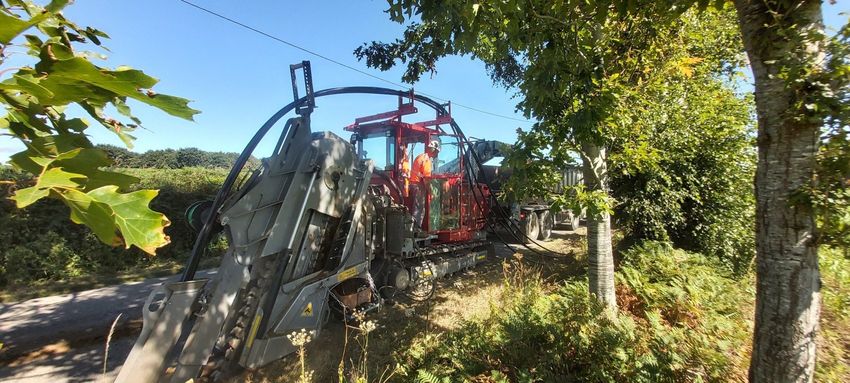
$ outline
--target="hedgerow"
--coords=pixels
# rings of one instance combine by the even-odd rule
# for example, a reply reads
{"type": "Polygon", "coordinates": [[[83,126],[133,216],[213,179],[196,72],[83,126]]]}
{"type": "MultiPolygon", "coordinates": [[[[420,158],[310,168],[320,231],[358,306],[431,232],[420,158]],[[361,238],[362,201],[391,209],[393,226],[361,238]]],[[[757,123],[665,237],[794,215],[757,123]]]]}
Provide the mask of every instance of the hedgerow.
{"type": "Polygon", "coordinates": [[[55,281],[95,275],[112,275],[134,268],[155,266],[184,259],[190,250],[194,240],[194,234],[185,222],[184,211],[192,202],[212,198],[226,175],[227,169],[188,168],[176,169],[121,169],[121,171],[139,178],[140,182],[133,186],[134,189],[160,189],[159,195],[152,202],[152,208],[165,214],[171,221],[171,225],[164,230],[171,240],[170,244],[160,249],[154,258],[135,248],[127,249],[111,247],[102,243],[84,226],[74,224],[67,219],[67,208],[59,201],[46,199],[24,209],[17,209],[13,201],[6,198],[17,188],[24,187],[33,181],[31,176],[6,167],[0,167],[0,179],[9,181],[0,185],[0,228],[0,279],[0,288],[23,285],[38,281],[55,281]]]}

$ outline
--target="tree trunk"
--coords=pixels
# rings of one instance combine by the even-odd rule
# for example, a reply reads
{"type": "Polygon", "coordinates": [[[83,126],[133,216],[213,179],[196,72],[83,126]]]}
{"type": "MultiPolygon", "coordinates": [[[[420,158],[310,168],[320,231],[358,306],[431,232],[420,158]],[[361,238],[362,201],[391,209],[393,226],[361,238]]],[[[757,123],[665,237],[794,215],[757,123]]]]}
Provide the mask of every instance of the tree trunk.
{"type": "Polygon", "coordinates": [[[820,307],[820,285],[813,213],[810,204],[792,197],[812,184],[820,123],[804,118],[794,119],[801,115],[799,106],[806,88],[798,88],[796,93],[788,88],[785,81],[777,76],[781,67],[794,52],[801,53],[810,66],[816,64],[820,46],[811,40],[785,38],[810,29],[822,28],[820,1],[773,1],[766,5],[764,0],[735,0],[745,47],[753,70],[758,123],[758,161],[756,179],[757,280],[754,342],[749,374],[751,382],[812,382],[816,351],[815,343],[820,307]],[[770,12],[777,12],[775,19],[770,12]]]}
{"type": "MultiPolygon", "coordinates": [[[[617,307],[616,301],[614,279],[614,266],[611,239],[611,231],[610,216],[604,213],[600,215],[588,214],[587,219],[588,260],[589,264],[588,272],[590,292],[612,309],[617,307]]],[[[605,149],[593,144],[582,144],[584,182],[588,191],[599,190],[607,192],[607,169],[605,149]]]]}

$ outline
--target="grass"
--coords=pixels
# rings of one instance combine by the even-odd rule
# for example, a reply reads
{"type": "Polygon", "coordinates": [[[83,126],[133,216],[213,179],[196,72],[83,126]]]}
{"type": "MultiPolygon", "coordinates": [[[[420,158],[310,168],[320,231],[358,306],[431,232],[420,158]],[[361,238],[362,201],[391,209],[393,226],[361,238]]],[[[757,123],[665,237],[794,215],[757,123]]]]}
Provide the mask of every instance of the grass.
{"type": "MultiPolygon", "coordinates": [[[[540,322],[551,305],[566,294],[559,288],[565,279],[582,288],[581,276],[585,272],[581,263],[563,264],[537,259],[531,254],[523,254],[522,264],[531,271],[517,269],[518,264],[489,263],[477,268],[470,274],[443,280],[432,304],[386,307],[372,317],[380,324],[369,350],[370,373],[379,374],[387,366],[396,366],[395,374],[389,382],[433,381],[457,381],[458,374],[450,378],[439,368],[463,365],[477,372],[465,376],[469,382],[521,382],[520,373],[531,371],[511,362],[509,358],[522,358],[526,352],[512,353],[525,342],[541,348],[534,337],[546,333],[540,322]],[[529,286],[538,291],[528,297],[507,294],[505,289],[522,290],[529,286]],[[476,363],[488,364],[485,369],[475,370],[476,363]],[[539,276],[540,265],[551,272],[539,276]],[[465,354],[471,346],[479,351],[465,354]]],[[[716,270],[710,261],[675,252],[668,258],[655,256],[647,261],[624,259],[619,270],[651,268],[649,272],[618,278],[618,299],[622,310],[611,331],[572,323],[560,324],[581,331],[590,331],[590,339],[607,336],[631,335],[635,325],[637,338],[625,343],[621,351],[610,352],[610,345],[587,349],[570,357],[572,361],[583,360],[598,371],[604,364],[615,371],[633,373],[622,365],[647,358],[665,369],[650,370],[656,377],[672,373],[691,381],[698,379],[695,371],[712,381],[746,381],[753,319],[754,279],[751,275],[738,279],[712,279],[716,270]],[[637,359],[605,364],[610,361],[633,353],[637,359]]],[[[815,382],[850,382],[850,274],[850,261],[834,249],[821,249],[820,260],[823,283],[822,292],[823,300],[815,382]]],[[[331,323],[308,350],[307,368],[315,373],[312,382],[340,382],[337,366],[342,358],[345,365],[356,364],[358,354],[343,356],[339,353],[344,335],[331,323]]],[[[294,381],[299,378],[299,360],[286,358],[242,378],[255,382],[294,381]]],[[[581,237],[556,240],[554,246],[565,252],[581,248],[581,237]]],[[[559,331],[557,337],[575,338],[575,332],[559,331]]],[[[578,301],[570,300],[565,307],[579,305],[578,301]]],[[[587,292],[573,295],[577,300],[587,292]]]]}
{"type": "MultiPolygon", "coordinates": [[[[512,256],[512,252],[500,244],[496,246],[497,257],[467,272],[440,280],[434,298],[427,302],[398,301],[394,306],[383,306],[379,311],[370,313],[368,319],[376,322],[378,328],[370,335],[368,349],[368,374],[371,378],[369,383],[386,380],[408,345],[425,336],[436,336],[460,329],[467,321],[481,319],[489,314],[492,302],[499,299],[505,286],[505,269],[502,261],[512,256]]],[[[346,326],[338,320],[331,320],[322,330],[318,337],[306,345],[306,370],[314,372],[313,382],[340,382],[340,361],[344,364],[343,371],[363,370],[359,365],[362,355],[351,329],[346,332],[346,326]]],[[[582,264],[574,262],[571,258],[556,259],[539,256],[519,247],[519,253],[525,265],[534,270],[544,270],[542,279],[552,282],[581,275],[585,272],[582,264]]],[[[235,381],[266,382],[296,382],[300,377],[301,365],[297,355],[292,355],[256,371],[248,372],[235,381]]],[[[556,232],[554,240],[546,242],[547,247],[562,253],[580,253],[584,229],[580,229],[582,234],[556,232]]],[[[404,382],[404,378],[394,374],[388,382],[404,382]]],[[[356,381],[350,376],[344,376],[349,381],[356,381]]]]}
{"type": "Polygon", "coordinates": [[[818,339],[818,350],[815,381],[829,383],[850,382],[850,259],[845,258],[838,249],[820,249],[820,267],[822,275],[822,305],[820,321],[820,331],[818,339]]]}

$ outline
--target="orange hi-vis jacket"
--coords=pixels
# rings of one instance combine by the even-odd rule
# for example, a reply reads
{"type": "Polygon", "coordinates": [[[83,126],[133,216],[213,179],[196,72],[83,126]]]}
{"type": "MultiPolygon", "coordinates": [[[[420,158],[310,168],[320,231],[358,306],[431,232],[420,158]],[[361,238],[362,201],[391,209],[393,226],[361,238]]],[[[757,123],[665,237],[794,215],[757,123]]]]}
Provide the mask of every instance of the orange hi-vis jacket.
{"type": "Polygon", "coordinates": [[[413,163],[413,166],[410,177],[411,182],[418,183],[422,177],[430,177],[432,172],[432,161],[430,157],[427,153],[422,153],[416,157],[413,163]]]}
{"type": "Polygon", "coordinates": [[[406,198],[409,194],[409,180],[411,172],[411,167],[409,159],[406,153],[402,158],[401,169],[401,173],[404,180],[404,188],[403,193],[406,198]]]}

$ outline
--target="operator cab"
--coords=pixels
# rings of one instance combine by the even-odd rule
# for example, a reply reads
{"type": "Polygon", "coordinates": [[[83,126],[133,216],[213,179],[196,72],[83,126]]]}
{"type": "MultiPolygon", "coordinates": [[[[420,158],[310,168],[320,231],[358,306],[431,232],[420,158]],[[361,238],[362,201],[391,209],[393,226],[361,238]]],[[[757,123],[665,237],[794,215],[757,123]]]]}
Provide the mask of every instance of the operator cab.
{"type": "Polygon", "coordinates": [[[482,211],[487,199],[480,195],[473,195],[473,189],[466,179],[464,172],[463,148],[458,136],[444,130],[442,126],[448,127],[452,122],[450,111],[432,120],[412,123],[402,122],[402,116],[417,113],[412,92],[409,97],[399,97],[398,110],[358,118],[344,129],[353,133],[351,140],[361,158],[371,159],[374,164],[374,172],[370,184],[385,188],[395,204],[406,207],[409,213],[414,216],[414,222],[422,221],[418,226],[415,222],[413,230],[433,237],[437,243],[467,241],[477,237],[484,224],[482,211]],[[430,174],[419,177],[414,163],[417,157],[424,154],[432,141],[437,141],[439,149],[431,160],[430,174]],[[417,199],[420,199],[421,209],[417,209],[417,199]],[[415,217],[418,210],[420,217],[415,217]]]}

